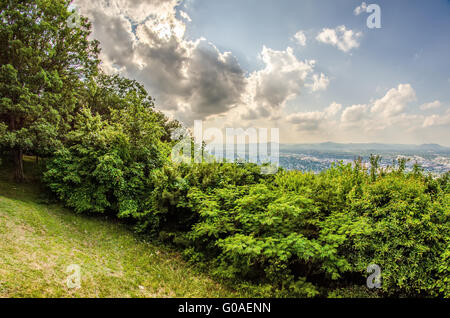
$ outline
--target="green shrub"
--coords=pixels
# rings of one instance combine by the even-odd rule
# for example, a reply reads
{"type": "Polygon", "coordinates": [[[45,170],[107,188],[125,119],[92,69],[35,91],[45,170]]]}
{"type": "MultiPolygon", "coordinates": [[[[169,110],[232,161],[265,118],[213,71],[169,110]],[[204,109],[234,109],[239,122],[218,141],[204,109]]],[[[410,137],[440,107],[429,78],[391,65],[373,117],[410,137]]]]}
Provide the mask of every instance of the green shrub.
{"type": "MultiPolygon", "coordinates": [[[[59,150],[47,164],[47,170],[44,174],[43,179],[51,190],[66,204],[78,212],[111,212],[116,214],[120,217],[134,217],[146,208],[144,204],[149,194],[153,191],[154,187],[149,176],[155,169],[162,167],[167,158],[168,147],[163,145],[159,140],[158,130],[153,127],[147,128],[148,122],[139,127],[127,127],[127,116],[120,116],[125,123],[118,122],[111,124],[102,120],[99,116],[93,116],[87,109],[77,116],[77,124],[72,132],[68,134],[66,146],[59,150]],[[135,141],[131,128],[135,130],[134,134],[141,133],[146,137],[135,141]]],[[[151,112],[143,110],[135,115],[152,120],[151,112]]]]}
{"type": "Polygon", "coordinates": [[[347,238],[340,250],[353,266],[351,271],[363,273],[369,264],[378,264],[382,271],[382,288],[385,295],[394,296],[403,296],[438,295],[443,292],[437,289],[435,285],[441,276],[438,269],[441,263],[441,256],[446,247],[446,241],[450,235],[449,228],[448,208],[443,201],[444,196],[441,190],[438,195],[433,195],[427,192],[428,186],[424,178],[401,174],[391,173],[375,181],[364,184],[360,195],[350,194],[347,208],[344,216],[337,214],[329,218],[326,223],[331,222],[331,230],[345,233],[347,238]]]}
{"type": "Polygon", "coordinates": [[[195,255],[195,259],[210,260],[215,274],[224,278],[248,281],[258,284],[269,284],[274,294],[281,296],[304,296],[325,295],[326,291],[335,288],[350,289],[365,285],[367,276],[366,269],[371,264],[380,265],[382,272],[382,294],[386,296],[448,296],[449,262],[448,254],[449,222],[448,196],[442,189],[443,180],[435,180],[416,172],[407,174],[399,169],[378,175],[357,163],[353,166],[340,164],[319,175],[299,172],[282,172],[276,175],[273,180],[263,180],[252,185],[230,186],[208,189],[191,188],[188,195],[192,210],[200,216],[189,235],[192,243],[188,255],[195,255]]]}
{"type": "Polygon", "coordinates": [[[79,212],[92,211],[99,212],[110,211],[133,220],[139,230],[152,234],[179,247],[186,258],[220,278],[234,281],[239,286],[260,294],[280,297],[405,296],[450,296],[449,289],[450,266],[449,261],[449,199],[448,174],[434,180],[417,169],[406,174],[401,167],[393,171],[367,169],[358,161],[353,165],[338,164],[320,174],[281,171],[273,176],[262,175],[258,166],[251,164],[214,163],[173,165],[163,159],[167,151],[154,152],[148,157],[137,155],[126,129],[121,126],[112,126],[88,114],[83,114],[86,123],[69,136],[70,146],[57,153],[45,175],[45,180],[64,202],[79,212]],[[375,264],[381,267],[382,289],[368,292],[366,288],[367,266],[375,264]]]}

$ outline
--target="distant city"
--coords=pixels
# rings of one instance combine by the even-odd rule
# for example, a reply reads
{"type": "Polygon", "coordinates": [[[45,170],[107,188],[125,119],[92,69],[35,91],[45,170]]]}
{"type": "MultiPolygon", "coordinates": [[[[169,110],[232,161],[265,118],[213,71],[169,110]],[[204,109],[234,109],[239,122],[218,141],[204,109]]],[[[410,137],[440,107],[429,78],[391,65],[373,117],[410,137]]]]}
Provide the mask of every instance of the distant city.
{"type": "Polygon", "coordinates": [[[442,174],[450,171],[450,148],[441,146],[436,144],[412,145],[390,144],[341,144],[328,142],[317,144],[280,144],[280,166],[289,170],[297,170],[319,172],[330,167],[332,163],[341,161],[345,163],[351,163],[360,156],[364,162],[368,163],[371,154],[381,155],[380,166],[384,167],[391,166],[395,160],[396,164],[399,158],[406,158],[408,161],[406,165],[407,169],[411,169],[416,162],[425,171],[434,174],[442,174]]]}
{"type": "MultiPolygon", "coordinates": [[[[450,148],[441,146],[437,144],[409,145],[399,144],[381,144],[377,143],[357,144],[350,143],[346,144],[327,142],[323,143],[311,144],[279,144],[279,163],[281,167],[287,170],[292,170],[311,171],[317,173],[326,169],[330,168],[332,164],[336,162],[351,163],[360,157],[364,163],[368,164],[371,155],[379,155],[381,158],[379,163],[380,167],[394,166],[398,164],[398,159],[403,158],[407,159],[406,169],[411,170],[414,164],[418,164],[425,172],[429,172],[435,175],[439,175],[450,171],[450,148]]],[[[248,144],[245,149],[246,157],[248,161],[248,144]]],[[[221,156],[216,155],[219,159],[224,157],[225,153],[221,156]]]]}

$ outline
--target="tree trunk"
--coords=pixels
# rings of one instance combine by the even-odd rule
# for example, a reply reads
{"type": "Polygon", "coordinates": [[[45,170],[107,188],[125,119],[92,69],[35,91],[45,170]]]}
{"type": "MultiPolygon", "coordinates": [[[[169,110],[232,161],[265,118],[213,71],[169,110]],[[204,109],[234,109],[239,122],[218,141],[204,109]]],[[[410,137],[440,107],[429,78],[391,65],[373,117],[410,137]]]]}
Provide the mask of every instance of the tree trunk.
{"type": "Polygon", "coordinates": [[[15,149],[13,150],[14,168],[14,177],[16,181],[20,182],[24,181],[25,177],[24,178],[23,161],[23,153],[21,149],[15,149]]]}
{"type": "MultiPolygon", "coordinates": [[[[12,149],[13,158],[14,166],[14,179],[18,182],[23,182],[25,178],[24,176],[23,163],[23,153],[22,149],[12,149]]],[[[16,119],[12,114],[10,117],[10,131],[14,132],[16,129],[16,119]]]]}

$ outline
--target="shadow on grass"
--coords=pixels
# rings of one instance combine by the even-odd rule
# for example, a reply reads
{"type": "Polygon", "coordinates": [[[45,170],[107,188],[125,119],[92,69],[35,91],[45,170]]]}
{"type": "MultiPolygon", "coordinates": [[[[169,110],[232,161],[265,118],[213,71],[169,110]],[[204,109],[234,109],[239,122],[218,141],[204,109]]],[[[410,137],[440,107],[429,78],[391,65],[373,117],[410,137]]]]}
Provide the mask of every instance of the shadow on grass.
{"type": "MultiPolygon", "coordinates": [[[[95,220],[119,225],[129,230],[133,230],[132,225],[119,219],[112,213],[106,213],[102,214],[94,213],[77,213],[69,208],[64,206],[55,195],[50,192],[40,180],[41,174],[41,170],[43,162],[36,163],[35,157],[29,156],[24,156],[24,166],[25,180],[19,183],[14,180],[13,171],[14,171],[12,163],[6,158],[2,158],[0,168],[0,196],[25,203],[29,203],[41,205],[51,210],[56,210],[67,217],[75,216],[85,220],[95,220]]],[[[147,241],[147,236],[143,235],[147,241]]]]}
{"type": "Polygon", "coordinates": [[[24,165],[25,181],[19,183],[14,180],[14,170],[12,162],[6,158],[1,158],[0,171],[0,196],[27,204],[41,205],[49,214],[56,210],[60,217],[70,222],[76,219],[89,222],[90,221],[99,222],[106,225],[117,226],[124,231],[131,232],[138,241],[145,242],[152,242],[152,244],[168,251],[176,252],[176,249],[145,233],[136,233],[135,228],[135,223],[129,220],[123,219],[119,219],[113,212],[97,213],[90,212],[77,213],[69,207],[67,207],[53,194],[49,190],[40,180],[43,162],[37,163],[35,157],[29,156],[24,156],[24,165]]]}

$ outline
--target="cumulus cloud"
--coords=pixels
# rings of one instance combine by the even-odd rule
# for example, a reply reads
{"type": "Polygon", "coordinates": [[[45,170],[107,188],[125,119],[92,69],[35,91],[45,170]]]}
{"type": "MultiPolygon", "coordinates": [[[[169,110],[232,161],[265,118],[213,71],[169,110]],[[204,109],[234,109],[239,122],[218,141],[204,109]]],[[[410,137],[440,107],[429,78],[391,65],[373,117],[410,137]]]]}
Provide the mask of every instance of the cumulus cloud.
{"type": "Polygon", "coordinates": [[[94,12],[102,12],[108,16],[126,16],[133,24],[141,23],[150,18],[158,17],[163,18],[170,18],[173,14],[174,7],[180,3],[180,0],[153,0],[149,1],[147,0],[98,0],[94,1],[90,0],[75,0],[74,3],[83,13],[88,15],[94,12]]]}
{"type": "Polygon", "coordinates": [[[303,113],[298,113],[292,114],[287,117],[287,121],[292,124],[296,126],[298,130],[305,131],[311,131],[318,130],[322,121],[323,121],[324,117],[324,113],[322,112],[301,112],[303,113]]]}
{"type": "Polygon", "coordinates": [[[313,71],[315,64],[314,60],[299,61],[293,52],[293,49],[289,47],[283,51],[279,51],[268,48],[264,46],[260,56],[265,65],[264,69],[251,73],[248,79],[246,105],[248,110],[244,117],[246,119],[254,119],[261,116],[268,116],[271,114],[275,114],[285,105],[287,101],[299,95],[304,86],[305,80],[313,71]]]}
{"type": "Polygon", "coordinates": [[[444,129],[450,125],[450,108],[443,114],[434,114],[427,116],[411,113],[408,108],[416,99],[416,93],[410,84],[401,84],[388,90],[384,95],[379,98],[371,100],[364,104],[351,105],[343,108],[341,104],[334,102],[322,111],[297,112],[284,117],[283,126],[288,127],[293,126],[298,132],[299,138],[321,141],[325,138],[332,138],[355,142],[377,141],[382,142],[417,142],[427,142],[420,138],[431,134],[439,129],[444,129]]]}
{"type": "Polygon", "coordinates": [[[342,105],[334,102],[323,111],[307,112],[299,112],[291,114],[286,117],[287,122],[295,125],[298,130],[303,131],[317,131],[323,128],[329,123],[328,120],[332,120],[332,118],[338,114],[342,108],[342,105]]]}
{"type": "MultiPolygon", "coordinates": [[[[189,40],[185,38],[186,24],[191,19],[186,12],[177,8],[178,0],[157,0],[153,1],[137,0],[101,0],[97,1],[75,0],[83,15],[87,15],[93,23],[93,37],[101,42],[103,67],[109,73],[118,73],[142,82],[157,102],[158,107],[190,126],[195,119],[206,119],[212,116],[223,115],[233,109],[238,108],[241,119],[276,118],[287,102],[299,96],[307,86],[313,91],[327,89],[330,80],[323,74],[312,76],[315,64],[314,60],[300,60],[295,56],[292,48],[288,47],[284,50],[274,50],[264,46],[260,54],[260,58],[265,67],[248,74],[241,68],[236,58],[229,52],[221,52],[214,44],[203,38],[189,40]],[[307,80],[313,81],[306,86],[307,80]]],[[[307,40],[303,33],[296,33],[296,39],[302,43],[307,40]]]]}
{"type": "Polygon", "coordinates": [[[436,101],[428,103],[426,103],[420,106],[420,109],[423,110],[428,110],[440,108],[442,104],[441,103],[440,101],[436,100],[436,101]]]}
{"type": "Polygon", "coordinates": [[[154,29],[146,24],[138,32],[146,41],[140,44],[136,52],[144,66],[138,69],[129,67],[130,75],[139,79],[150,87],[150,91],[155,91],[161,100],[158,104],[166,109],[176,111],[176,117],[190,125],[194,119],[204,119],[211,115],[224,113],[240,102],[241,95],[244,91],[246,82],[245,75],[234,56],[228,52],[222,53],[211,43],[204,39],[199,39],[195,41],[186,41],[173,35],[167,38],[160,38],[154,29]]]}
{"type": "Polygon", "coordinates": [[[354,9],[354,14],[358,16],[359,15],[362,13],[367,11],[367,4],[364,2],[362,2],[361,5],[360,5],[354,9]]]}
{"type": "Polygon", "coordinates": [[[321,72],[320,77],[318,74],[314,74],[312,78],[314,83],[308,84],[305,85],[310,88],[313,92],[324,90],[326,90],[328,87],[330,82],[329,78],[322,73],[321,72]]]}
{"type": "Polygon", "coordinates": [[[330,106],[325,109],[325,113],[326,117],[332,117],[336,115],[341,111],[342,107],[342,105],[338,103],[334,102],[330,104],[330,106]]]}
{"type": "MultiPolygon", "coordinates": [[[[100,41],[102,50],[101,57],[105,71],[112,73],[116,72],[139,81],[144,84],[156,101],[158,108],[189,125],[196,119],[206,119],[217,126],[221,123],[230,127],[241,126],[278,127],[290,135],[291,130],[296,129],[304,136],[308,134],[324,137],[347,133],[353,138],[386,134],[385,129],[400,133],[409,129],[441,129],[450,123],[450,114],[413,115],[408,112],[408,104],[416,100],[415,90],[408,84],[402,84],[387,91],[384,96],[361,105],[352,105],[343,109],[342,105],[334,102],[322,111],[299,112],[285,116],[286,105],[308,91],[317,92],[328,88],[331,80],[324,74],[315,72],[315,61],[298,59],[291,47],[279,51],[264,46],[259,56],[264,68],[247,74],[241,67],[233,54],[219,49],[205,38],[189,39],[185,37],[186,24],[190,21],[189,15],[180,9],[178,0],[75,0],[80,12],[89,17],[93,24],[93,37],[100,41]]],[[[332,45],[345,53],[359,46],[360,33],[340,26],[334,29],[323,29],[316,37],[317,41],[332,45]]],[[[306,35],[300,30],[293,38],[300,45],[306,44],[306,35]]],[[[438,109],[441,103],[437,101],[420,106],[424,110],[438,109]]]]}
{"type": "Polygon", "coordinates": [[[284,118],[286,126],[292,125],[300,132],[302,137],[315,138],[314,136],[321,136],[320,138],[332,136],[342,136],[363,142],[370,140],[380,140],[384,142],[392,142],[394,138],[408,138],[416,134],[420,137],[423,133],[450,125],[450,109],[443,114],[434,114],[427,116],[411,113],[408,109],[409,105],[416,100],[416,93],[410,84],[399,84],[398,86],[390,89],[380,98],[372,100],[365,104],[355,104],[343,108],[341,104],[334,102],[322,111],[297,112],[289,115],[284,118]]]}
{"type": "Polygon", "coordinates": [[[362,120],[366,118],[368,111],[368,106],[359,104],[360,105],[353,105],[346,108],[343,112],[341,117],[341,121],[346,124],[350,124],[361,123],[362,120]]]}
{"type": "Polygon", "coordinates": [[[448,109],[445,114],[441,115],[434,114],[426,117],[424,120],[423,125],[424,128],[436,126],[446,126],[450,125],[450,109],[448,109]]]}
{"type": "Polygon", "coordinates": [[[375,100],[368,104],[353,105],[346,108],[343,112],[341,118],[341,123],[343,127],[349,128],[357,128],[366,131],[380,131],[394,126],[398,129],[405,128],[410,129],[413,122],[418,123],[420,116],[411,115],[406,112],[409,103],[416,100],[416,93],[410,84],[401,84],[394,88],[390,89],[383,97],[375,100]]]}
{"type": "Polygon", "coordinates": [[[335,28],[336,29],[325,28],[317,35],[316,40],[323,43],[332,45],[336,47],[340,50],[347,53],[352,49],[356,48],[360,46],[359,40],[362,36],[362,32],[356,32],[350,29],[346,29],[345,25],[342,25],[335,28]]]}
{"type": "Polygon", "coordinates": [[[302,46],[306,46],[306,42],[307,40],[306,36],[304,32],[300,30],[294,35],[294,39],[296,42],[297,43],[302,46]]]}
{"type": "MultiPolygon", "coordinates": [[[[175,7],[180,2],[172,0],[161,0],[151,1],[137,0],[127,1],[121,0],[90,2],[83,0],[77,0],[78,7],[92,20],[94,27],[93,36],[101,42],[103,66],[106,71],[117,72],[142,82],[157,101],[159,107],[171,113],[189,126],[196,119],[204,119],[211,115],[221,114],[241,103],[241,95],[245,91],[247,78],[236,59],[230,52],[220,52],[215,45],[202,38],[195,40],[186,40],[184,36],[186,27],[183,20],[177,19],[175,7]]],[[[189,16],[181,10],[179,15],[185,20],[189,21],[189,16]]]]}
{"type": "Polygon", "coordinates": [[[383,98],[376,100],[371,109],[371,113],[377,113],[382,114],[385,118],[389,118],[393,116],[397,115],[405,110],[407,104],[412,101],[416,101],[416,95],[414,90],[410,84],[400,84],[397,88],[393,88],[389,90],[383,98]]]}
{"type": "Polygon", "coordinates": [[[189,22],[192,22],[192,20],[188,14],[184,11],[180,10],[180,16],[184,19],[189,22]]]}

